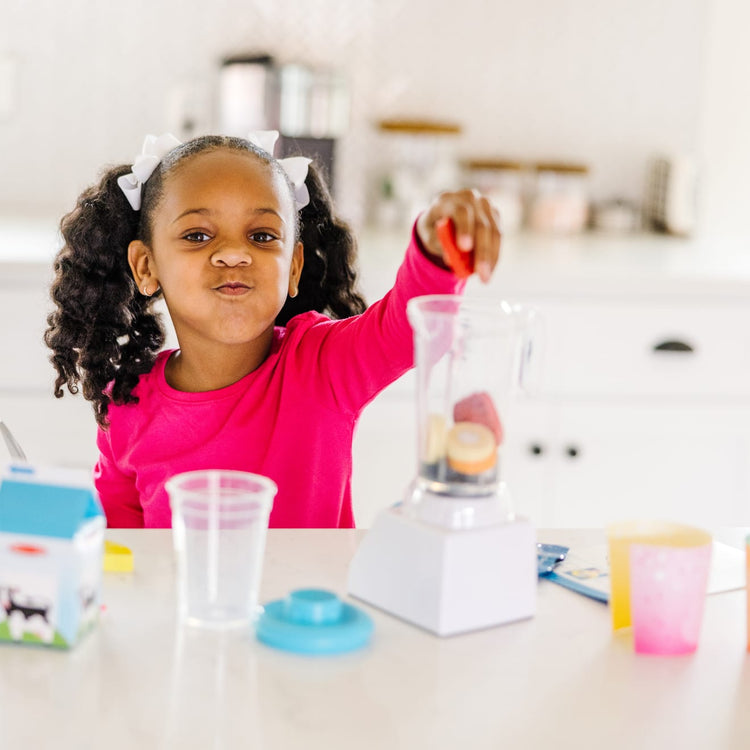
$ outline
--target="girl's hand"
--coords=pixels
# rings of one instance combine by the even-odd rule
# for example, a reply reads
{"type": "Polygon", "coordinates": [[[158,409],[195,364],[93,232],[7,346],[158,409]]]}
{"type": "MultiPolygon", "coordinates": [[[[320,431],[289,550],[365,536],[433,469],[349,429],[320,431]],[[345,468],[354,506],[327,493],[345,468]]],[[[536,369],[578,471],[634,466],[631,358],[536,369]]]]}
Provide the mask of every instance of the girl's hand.
{"type": "Polygon", "coordinates": [[[448,264],[445,252],[436,232],[436,223],[443,218],[451,218],[455,227],[456,244],[462,252],[474,252],[474,270],[483,282],[488,283],[499,258],[501,238],[499,224],[499,214],[486,197],[473,190],[441,193],[418,218],[416,227],[418,235],[424,247],[432,254],[442,259],[448,264]]]}

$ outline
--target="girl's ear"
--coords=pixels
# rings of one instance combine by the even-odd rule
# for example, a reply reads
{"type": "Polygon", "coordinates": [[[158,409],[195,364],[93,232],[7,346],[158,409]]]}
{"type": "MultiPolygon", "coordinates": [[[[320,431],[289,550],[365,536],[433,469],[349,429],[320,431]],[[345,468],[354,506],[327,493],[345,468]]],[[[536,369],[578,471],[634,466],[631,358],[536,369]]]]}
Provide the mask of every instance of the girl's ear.
{"type": "Polygon", "coordinates": [[[139,240],[133,240],[128,247],[128,259],[132,274],[138,288],[144,296],[151,296],[158,290],[159,282],[155,270],[150,250],[146,244],[139,240]]]}
{"type": "Polygon", "coordinates": [[[293,253],[290,271],[288,292],[290,297],[294,297],[298,294],[298,289],[304,263],[304,250],[302,242],[298,242],[295,246],[293,253]]]}

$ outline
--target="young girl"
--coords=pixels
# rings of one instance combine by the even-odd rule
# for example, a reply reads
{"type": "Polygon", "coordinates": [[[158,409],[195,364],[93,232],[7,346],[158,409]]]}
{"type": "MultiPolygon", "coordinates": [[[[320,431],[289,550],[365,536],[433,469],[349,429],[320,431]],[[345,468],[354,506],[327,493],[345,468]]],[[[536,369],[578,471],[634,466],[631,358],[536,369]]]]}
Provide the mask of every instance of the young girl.
{"type": "Polygon", "coordinates": [[[470,191],[441,194],[418,219],[392,291],[367,309],[354,283],[355,241],[347,227],[333,215],[330,196],[318,171],[304,159],[277,160],[271,155],[274,139],[265,133],[248,140],[207,135],[181,144],[169,135],[149,140],[133,166],[114,167],[80,196],[76,208],[60,222],[65,243],[56,260],[52,297],[56,304],[45,336],[57,374],[55,396],[63,396],[62,385],[92,401],[98,426],[95,481],[110,527],[170,527],[172,515],[163,483],[175,473],[201,469],[241,469],[270,477],[279,485],[269,523],[274,527],[353,527],[350,490],[352,435],[362,408],[413,364],[413,339],[405,308],[409,298],[427,293],[456,293],[464,287],[445,263],[434,225],[442,217],[452,217],[460,249],[473,252],[478,275],[487,282],[497,261],[500,243],[497,215],[486,199],[470,191]],[[163,294],[180,345],[178,350],[160,352],[165,336],[151,304],[163,294]]]}

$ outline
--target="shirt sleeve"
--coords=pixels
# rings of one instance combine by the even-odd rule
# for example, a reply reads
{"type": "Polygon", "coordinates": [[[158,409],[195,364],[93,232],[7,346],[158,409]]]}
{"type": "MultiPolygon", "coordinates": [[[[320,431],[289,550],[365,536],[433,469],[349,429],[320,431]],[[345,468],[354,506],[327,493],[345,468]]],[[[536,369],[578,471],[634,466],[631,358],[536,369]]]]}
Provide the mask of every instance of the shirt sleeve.
{"type": "MultiPolygon", "coordinates": [[[[407,302],[414,297],[430,294],[458,294],[463,292],[466,282],[459,279],[436,258],[434,262],[421,247],[415,225],[404,259],[398,271],[393,288],[380,300],[371,305],[363,314],[343,320],[319,323],[307,332],[305,344],[314,347],[315,365],[321,376],[318,381],[325,390],[321,395],[324,399],[332,399],[336,408],[357,413],[383,389],[414,365],[413,332],[406,313],[407,302]]],[[[311,356],[309,348],[306,356],[311,356]]]]}
{"type": "Polygon", "coordinates": [[[100,453],[99,458],[94,468],[94,481],[107,521],[108,528],[144,528],[143,512],[135,482],[135,476],[124,473],[117,465],[112,447],[110,432],[99,427],[97,435],[97,443],[100,453]]]}

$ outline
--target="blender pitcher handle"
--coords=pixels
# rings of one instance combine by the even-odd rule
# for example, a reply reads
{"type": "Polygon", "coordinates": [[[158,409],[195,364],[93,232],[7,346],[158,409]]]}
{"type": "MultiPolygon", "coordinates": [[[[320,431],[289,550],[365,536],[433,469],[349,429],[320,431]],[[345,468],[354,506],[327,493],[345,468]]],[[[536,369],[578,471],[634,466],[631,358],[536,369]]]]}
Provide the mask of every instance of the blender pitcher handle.
{"type": "Polygon", "coordinates": [[[522,326],[522,336],[518,385],[520,393],[530,397],[538,395],[541,383],[542,362],[544,349],[544,328],[542,319],[538,312],[535,308],[521,308],[523,317],[522,326]]]}

